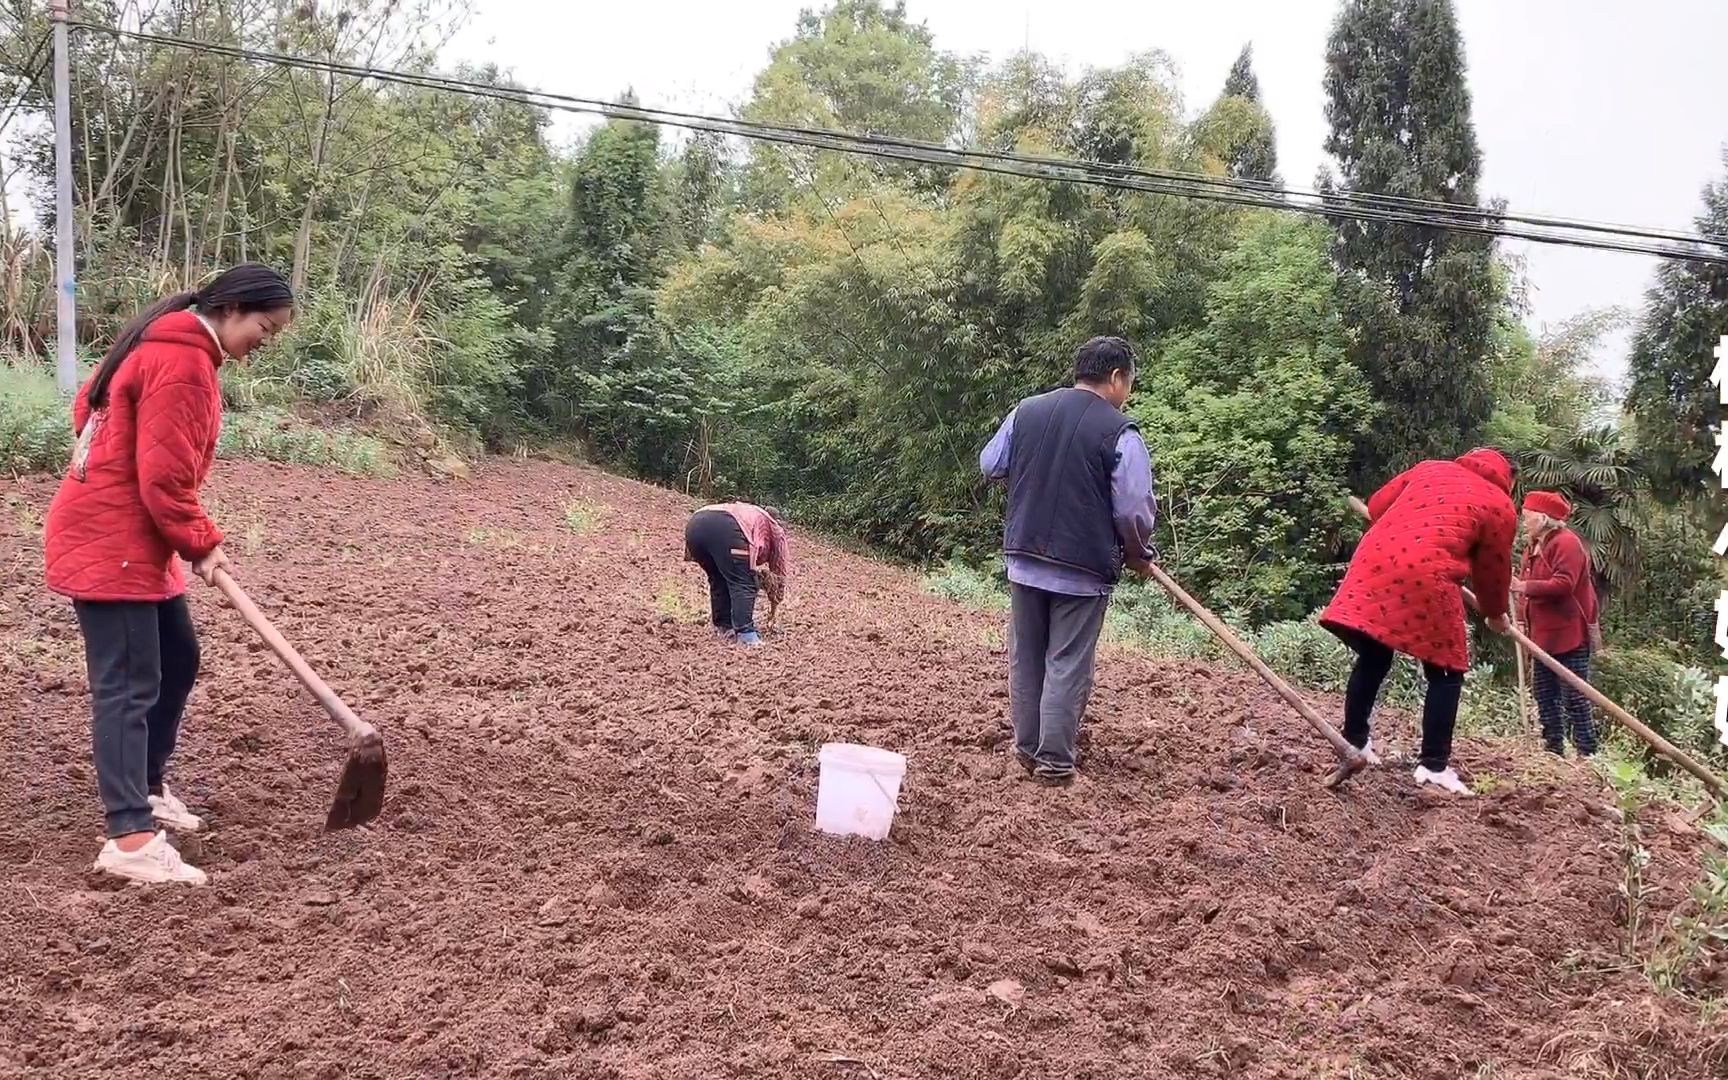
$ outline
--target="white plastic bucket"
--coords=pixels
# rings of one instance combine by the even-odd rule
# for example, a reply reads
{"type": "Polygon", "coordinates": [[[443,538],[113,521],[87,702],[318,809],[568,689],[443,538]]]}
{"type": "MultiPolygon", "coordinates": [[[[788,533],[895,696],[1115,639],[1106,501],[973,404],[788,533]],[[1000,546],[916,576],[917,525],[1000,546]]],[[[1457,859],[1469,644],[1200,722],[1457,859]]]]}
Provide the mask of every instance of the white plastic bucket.
{"type": "Polygon", "coordinates": [[[874,840],[882,840],[888,836],[897,805],[897,798],[906,767],[906,758],[901,754],[860,744],[828,743],[819,752],[820,772],[816,813],[816,828],[834,835],[861,835],[874,840]]]}

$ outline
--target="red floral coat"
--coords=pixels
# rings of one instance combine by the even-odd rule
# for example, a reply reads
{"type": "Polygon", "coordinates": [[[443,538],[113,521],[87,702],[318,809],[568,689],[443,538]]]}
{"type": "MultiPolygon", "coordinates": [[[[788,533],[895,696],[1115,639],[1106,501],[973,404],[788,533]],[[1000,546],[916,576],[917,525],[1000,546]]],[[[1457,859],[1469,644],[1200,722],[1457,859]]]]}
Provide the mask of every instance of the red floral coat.
{"type": "Polygon", "coordinates": [[[1459,586],[1469,579],[1487,618],[1508,614],[1512,551],[1517,529],[1517,513],[1511,497],[1511,467],[1504,456],[1493,450],[1476,450],[1453,461],[1424,461],[1389,482],[1368,500],[1371,524],[1356,551],[1341,586],[1320,621],[1331,630],[1360,633],[1392,649],[1447,670],[1464,671],[1469,667],[1467,624],[1459,586]]]}
{"type": "Polygon", "coordinates": [[[54,592],[86,601],[162,601],[185,592],[184,573],[176,557],[194,561],[211,552],[224,538],[203,509],[198,493],[211,468],[220,427],[222,402],[217,370],[224,356],[211,333],[191,310],[168,314],[150,324],[139,346],[123,360],[110,383],[104,409],[90,413],[87,382],[74,403],[73,431],[90,437],[86,458],[70,467],[50,507],[45,524],[46,582],[54,592]]]}

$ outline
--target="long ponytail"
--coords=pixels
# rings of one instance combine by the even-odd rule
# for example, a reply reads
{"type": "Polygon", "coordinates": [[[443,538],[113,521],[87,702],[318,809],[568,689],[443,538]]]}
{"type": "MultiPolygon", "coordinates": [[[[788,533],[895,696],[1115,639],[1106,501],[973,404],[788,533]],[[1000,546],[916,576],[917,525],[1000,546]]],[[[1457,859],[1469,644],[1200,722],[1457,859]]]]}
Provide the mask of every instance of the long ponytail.
{"type": "Polygon", "coordinates": [[[136,314],[124,325],[100,363],[90,384],[87,398],[90,409],[97,409],[106,405],[109,385],[123,360],[139,345],[148,326],[162,316],[190,308],[197,302],[197,291],[183,291],[161,299],[136,314]]]}
{"type": "Polygon", "coordinates": [[[141,311],[125,324],[100,363],[90,385],[87,398],[90,409],[102,408],[107,402],[109,388],[116,371],[128,355],[137,348],[150,324],[163,316],[196,306],[212,313],[228,308],[244,312],[284,308],[293,306],[293,295],[287,280],[275,269],[256,263],[243,263],[230,268],[199,290],[179,292],[159,300],[141,311]]]}

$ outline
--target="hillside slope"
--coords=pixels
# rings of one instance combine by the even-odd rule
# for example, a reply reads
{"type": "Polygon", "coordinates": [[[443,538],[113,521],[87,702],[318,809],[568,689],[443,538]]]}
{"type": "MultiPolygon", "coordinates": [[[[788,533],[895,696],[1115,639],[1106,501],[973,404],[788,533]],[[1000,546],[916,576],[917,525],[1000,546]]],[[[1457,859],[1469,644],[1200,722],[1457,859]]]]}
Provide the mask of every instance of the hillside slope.
{"type": "MultiPolygon", "coordinates": [[[[708,637],[700,571],[680,561],[685,499],[599,473],[543,464],[491,463],[470,483],[347,480],[283,467],[224,465],[211,485],[244,583],[320,672],[386,735],[392,770],[386,813],[373,829],[327,837],[318,831],[343,753],[334,727],[233,613],[195,589],[206,659],[171,781],[212,827],[181,846],[214,880],[202,891],[121,888],[88,872],[99,835],[79,642],[68,608],[41,589],[36,529],[52,485],[28,480],[0,527],[0,696],[12,703],[0,797],[12,809],[0,840],[12,911],[0,931],[0,1071],[7,1075],[339,1077],[1369,1077],[1720,1076],[1728,1044],[1617,961],[1624,935],[1620,827],[1589,774],[1466,741],[1465,763],[1510,783],[1468,802],[1417,796],[1405,768],[1384,767],[1332,795],[1318,786],[1329,752],[1253,677],[1108,650],[1102,660],[1084,779],[1068,792],[1027,785],[1004,757],[1005,664],[998,619],[923,594],[911,574],[797,538],[793,597],[771,646],[748,655],[708,637]],[[893,837],[880,846],[812,832],[816,746],[838,738],[906,752],[911,764],[893,837]]],[[[1672,886],[1650,898],[1651,913],[1680,898],[1672,886]]]]}

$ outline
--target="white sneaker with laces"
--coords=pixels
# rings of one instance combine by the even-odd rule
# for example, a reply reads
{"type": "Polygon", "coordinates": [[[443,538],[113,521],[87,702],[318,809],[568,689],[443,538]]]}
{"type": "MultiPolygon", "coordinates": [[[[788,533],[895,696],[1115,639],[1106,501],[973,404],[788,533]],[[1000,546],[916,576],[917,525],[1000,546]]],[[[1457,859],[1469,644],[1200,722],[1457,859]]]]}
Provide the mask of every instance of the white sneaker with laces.
{"type": "Polygon", "coordinates": [[[161,824],[181,832],[197,832],[202,826],[202,820],[192,813],[184,803],[172,794],[171,790],[164,783],[161,796],[152,795],[148,797],[154,819],[161,824]]]}
{"type": "Polygon", "coordinates": [[[109,840],[102,849],[94,865],[94,869],[127,879],[147,883],[182,883],[192,885],[206,885],[209,879],[204,872],[183,862],[177,850],[168,841],[166,832],[158,831],[147,844],[135,851],[122,851],[113,840],[109,840]]]}
{"type": "Polygon", "coordinates": [[[1382,759],[1374,749],[1372,738],[1362,746],[1357,749],[1369,766],[1380,766],[1382,763],[1382,759]]]}
{"type": "Polygon", "coordinates": [[[1449,767],[1437,773],[1419,765],[1414,772],[1414,778],[1418,784],[1432,784],[1455,794],[1468,796],[1473,794],[1469,787],[1459,778],[1454,768],[1449,767]]]}

